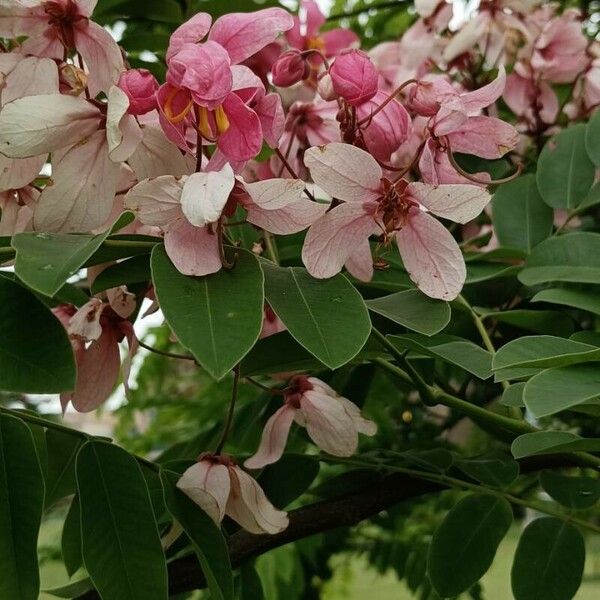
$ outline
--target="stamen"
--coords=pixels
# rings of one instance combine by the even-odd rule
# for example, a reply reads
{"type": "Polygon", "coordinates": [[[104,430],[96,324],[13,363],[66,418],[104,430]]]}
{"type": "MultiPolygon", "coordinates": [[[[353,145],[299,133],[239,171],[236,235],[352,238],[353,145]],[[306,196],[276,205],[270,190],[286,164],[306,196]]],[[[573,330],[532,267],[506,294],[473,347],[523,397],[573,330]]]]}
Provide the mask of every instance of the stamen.
{"type": "Polygon", "coordinates": [[[219,134],[225,133],[228,129],[230,125],[229,121],[226,115],[222,106],[219,106],[215,109],[214,113],[217,130],[219,134]]]}
{"type": "Polygon", "coordinates": [[[210,125],[208,111],[205,107],[198,107],[197,111],[198,121],[198,129],[204,138],[208,140],[213,140],[215,136],[210,125]]]}
{"type": "Polygon", "coordinates": [[[175,97],[180,90],[175,87],[168,95],[163,108],[164,113],[168,120],[173,124],[178,124],[182,122],[186,117],[193,105],[193,101],[190,99],[188,103],[181,112],[177,114],[173,114],[173,109],[172,104],[175,97]]]}

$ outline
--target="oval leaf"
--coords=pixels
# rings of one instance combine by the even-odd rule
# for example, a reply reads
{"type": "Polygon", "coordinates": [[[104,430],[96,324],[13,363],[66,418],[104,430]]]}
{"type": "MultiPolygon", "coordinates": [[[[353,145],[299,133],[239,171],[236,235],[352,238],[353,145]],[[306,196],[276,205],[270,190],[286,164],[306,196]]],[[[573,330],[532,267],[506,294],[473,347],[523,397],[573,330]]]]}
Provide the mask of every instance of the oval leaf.
{"type": "Polygon", "coordinates": [[[516,600],[538,600],[542,599],[563,600],[571,600],[579,588],[582,578],[585,559],[585,550],[584,541],[577,528],[554,517],[544,517],[531,522],[522,533],[515,555],[511,573],[512,590],[516,600]]]}
{"type": "Polygon", "coordinates": [[[0,415],[0,479],[3,483],[0,487],[0,598],[24,600],[37,600],[39,592],[39,577],[37,547],[37,542],[44,501],[44,481],[31,431],[22,420],[7,415],[0,415]]]}
{"type": "Polygon", "coordinates": [[[540,482],[544,490],[556,501],[569,508],[576,509],[584,509],[592,507],[600,498],[600,481],[591,477],[572,477],[566,476],[548,470],[542,472],[540,476],[540,482]]]}
{"type": "Polygon", "coordinates": [[[594,438],[583,438],[573,433],[562,431],[541,431],[521,435],[514,440],[511,446],[511,452],[516,459],[534,455],[563,453],[566,452],[596,452],[600,451],[600,439],[594,438]]]}
{"type": "Polygon", "coordinates": [[[473,585],[485,574],[493,562],[498,546],[508,531],[513,519],[512,509],[505,499],[489,495],[475,494],[465,498],[453,507],[434,534],[429,548],[428,563],[428,571],[431,582],[438,594],[443,597],[454,597],[469,589],[473,585]]]}
{"type": "Polygon", "coordinates": [[[138,464],[131,455],[116,446],[103,442],[90,441],[84,444],[77,455],[76,472],[81,515],[81,534],[83,563],[101,597],[111,600],[165,600],[167,596],[167,573],[165,559],[145,480],[138,464]]]}
{"type": "Polygon", "coordinates": [[[163,312],[168,323],[182,344],[189,349],[198,361],[213,377],[220,379],[230,371],[250,350],[258,338],[262,327],[263,309],[263,275],[257,260],[253,254],[239,250],[237,263],[231,271],[223,269],[217,273],[203,277],[191,277],[181,274],[170,261],[163,246],[157,246],[152,253],[151,265],[156,294],[163,312]]]}
{"type": "Polygon", "coordinates": [[[65,329],[45,305],[30,292],[18,284],[0,275],[0,371],[1,375],[0,388],[8,391],[28,393],[54,393],[73,389],[75,382],[75,367],[72,349],[65,329]]]}
{"type": "Polygon", "coordinates": [[[282,268],[263,260],[262,265],[265,276],[265,295],[269,304],[297,341],[329,368],[334,369],[344,365],[357,355],[369,337],[371,325],[367,309],[361,296],[347,279],[341,274],[326,280],[319,280],[311,277],[305,269],[297,267],[282,268]]]}

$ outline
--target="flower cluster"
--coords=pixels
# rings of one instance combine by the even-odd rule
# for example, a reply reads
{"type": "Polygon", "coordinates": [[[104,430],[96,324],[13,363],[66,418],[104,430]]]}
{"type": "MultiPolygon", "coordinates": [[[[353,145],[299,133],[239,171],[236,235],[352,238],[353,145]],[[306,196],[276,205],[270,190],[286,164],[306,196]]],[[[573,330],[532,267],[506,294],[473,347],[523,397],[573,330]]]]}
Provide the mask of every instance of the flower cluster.
{"type": "MultiPolygon", "coordinates": [[[[369,282],[386,265],[391,246],[396,245],[406,272],[417,288],[432,298],[451,300],[458,296],[466,280],[466,267],[457,238],[439,219],[465,225],[480,216],[491,198],[486,186],[495,183],[487,172],[471,173],[462,167],[459,154],[491,160],[507,157],[517,171],[528,146],[567,122],[590,114],[600,102],[600,51],[583,33],[580,13],[572,9],[559,14],[555,5],[509,0],[484,0],[476,15],[455,32],[449,30],[452,6],[443,0],[416,1],[417,19],[401,38],[362,52],[358,35],[346,29],[323,29],[325,18],[314,0],[303,0],[297,17],[280,8],[224,15],[213,22],[210,15],[199,12],[173,32],[165,55],[166,77],[161,83],[147,69],[129,69],[127,58],[109,32],[91,20],[95,0],[5,0],[0,7],[0,199],[2,236],[32,230],[47,233],[96,233],[108,230],[125,209],[136,215],[126,231],[163,237],[167,255],[182,274],[202,277],[231,267],[224,247],[233,243],[228,231],[240,218],[268,236],[305,233],[301,260],[314,278],[330,278],[345,269],[356,279],[369,282]],[[554,85],[571,85],[567,100],[560,103],[554,85]],[[515,116],[508,121],[502,100],[515,116]]],[[[123,288],[109,290],[81,307],[59,306],[54,311],[70,333],[78,368],[76,389],[62,399],[81,411],[93,410],[107,398],[119,377],[119,343],[126,337],[132,355],[137,346],[131,323],[139,300],[123,288]]],[[[284,405],[268,420],[258,452],[245,463],[248,468],[262,468],[281,457],[293,421],[305,427],[310,438],[325,452],[346,457],[355,451],[359,433],[374,435],[375,425],[361,417],[358,408],[316,378],[295,375],[284,392],[284,405]]],[[[205,455],[181,477],[180,486],[218,522],[227,514],[251,532],[273,532],[285,527],[288,518],[270,504],[259,487],[229,456],[205,455]]],[[[284,327],[267,305],[263,335],[271,335],[284,327]]]]}

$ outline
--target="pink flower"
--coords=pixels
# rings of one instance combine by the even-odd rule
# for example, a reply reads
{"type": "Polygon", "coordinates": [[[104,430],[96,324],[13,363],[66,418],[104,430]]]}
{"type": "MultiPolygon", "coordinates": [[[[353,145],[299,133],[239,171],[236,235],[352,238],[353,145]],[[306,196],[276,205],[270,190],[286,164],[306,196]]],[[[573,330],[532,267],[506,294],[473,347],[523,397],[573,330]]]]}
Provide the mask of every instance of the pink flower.
{"type": "Polygon", "coordinates": [[[264,314],[262,327],[260,335],[260,339],[262,339],[286,330],[285,326],[269,305],[265,303],[264,310],[264,314]]]}
{"type": "MultiPolygon", "coordinates": [[[[32,229],[32,225],[33,215],[40,192],[34,187],[28,185],[17,189],[11,186],[7,189],[0,192],[0,236],[11,236],[17,233],[32,229]]],[[[2,169],[3,157],[0,156],[0,169],[2,169]]],[[[0,180],[5,179],[2,176],[0,180]]]]}
{"type": "Polygon", "coordinates": [[[547,124],[554,124],[559,112],[559,104],[557,96],[551,86],[542,79],[538,81],[536,76],[530,73],[528,77],[522,75],[528,75],[525,68],[521,69],[518,63],[514,72],[507,77],[506,85],[503,95],[503,99],[516,116],[521,117],[527,125],[535,129],[539,126],[539,122],[547,124]]]}
{"type": "Polygon", "coordinates": [[[409,183],[402,179],[394,182],[384,178],[382,169],[373,157],[359,148],[345,144],[334,143],[321,147],[310,148],[305,154],[305,162],[315,183],[331,196],[343,202],[333,208],[309,228],[302,252],[303,262],[310,273],[316,278],[328,278],[339,272],[344,265],[352,275],[362,280],[370,280],[374,269],[368,237],[379,232],[385,243],[395,238],[406,269],[418,288],[431,297],[452,300],[459,294],[465,280],[466,270],[462,254],[455,240],[444,226],[429,213],[463,224],[477,216],[489,201],[489,194],[479,187],[466,185],[441,185],[436,187],[419,182],[409,183]]]}
{"type": "Polygon", "coordinates": [[[129,347],[129,356],[123,364],[123,379],[126,387],[129,372],[130,362],[138,346],[131,322],[127,319],[135,309],[135,299],[123,288],[118,288],[107,293],[107,302],[95,297],[78,309],[70,305],[62,305],[52,310],[68,331],[76,360],[77,374],[75,389],[71,392],[61,394],[61,403],[64,411],[70,401],[78,412],[89,412],[94,410],[110,396],[118,380],[121,363],[119,348],[119,343],[126,337],[129,347]]]}
{"type": "Polygon", "coordinates": [[[241,63],[275,40],[279,33],[290,28],[293,23],[291,15],[282,9],[270,8],[250,13],[233,13],[220,17],[211,28],[211,17],[204,13],[197,14],[173,33],[167,54],[167,81],[158,91],[160,122],[167,136],[183,150],[191,151],[187,130],[197,132],[209,143],[216,143],[218,148],[230,161],[243,162],[252,158],[261,150],[263,138],[272,143],[269,129],[278,113],[283,126],[283,116],[278,96],[265,93],[262,81],[241,63]],[[202,44],[198,42],[208,33],[208,40],[202,44]]]}
{"type": "Polygon", "coordinates": [[[324,213],[326,206],[311,202],[303,198],[304,185],[301,181],[289,179],[273,179],[252,183],[237,182],[230,164],[226,163],[219,171],[196,173],[186,177],[163,176],[140,182],[129,191],[124,200],[125,207],[134,211],[143,224],[160,227],[165,235],[165,249],[178,270],[186,275],[201,276],[220,271],[222,264],[216,227],[223,215],[232,215],[238,202],[248,210],[247,220],[276,234],[294,233],[306,228],[324,213]]]}
{"type": "Polygon", "coordinates": [[[197,462],[186,470],[178,481],[177,486],[209,515],[216,524],[220,524],[226,514],[244,529],[255,534],[274,534],[284,530],[288,524],[288,515],[283,511],[277,510],[269,501],[256,481],[235,464],[229,456],[205,454],[199,457],[197,462]]]}
{"type": "Polygon", "coordinates": [[[331,29],[321,34],[320,29],[325,23],[325,17],[314,0],[302,0],[300,7],[300,17],[294,17],[293,27],[286,32],[286,37],[290,45],[300,50],[319,50],[327,57],[334,56],[343,50],[357,44],[359,40],[355,33],[347,29],[339,28],[331,29]]]}
{"type": "Polygon", "coordinates": [[[339,395],[328,385],[316,378],[301,375],[292,379],[284,394],[284,405],[276,411],[266,423],[257,452],[243,463],[247,468],[258,469],[277,461],[283,454],[291,426],[293,421],[306,428],[308,434],[315,444],[324,451],[332,455],[345,457],[353,455],[358,445],[358,434],[362,433],[369,436],[375,435],[377,428],[375,423],[362,417],[359,408],[349,400],[339,395]]]}
{"type": "Polygon", "coordinates": [[[359,50],[348,50],[341,53],[335,60],[329,71],[333,88],[337,95],[341,97],[352,106],[358,106],[371,99],[377,92],[379,75],[375,67],[366,54],[359,50]]]}
{"type": "Polygon", "coordinates": [[[444,80],[437,77],[421,80],[410,92],[411,105],[417,113],[430,118],[428,127],[435,138],[446,138],[452,151],[470,154],[488,159],[500,158],[518,144],[518,134],[513,126],[494,117],[480,116],[481,110],[493,104],[503,93],[506,81],[504,68],[501,68],[497,78],[487,85],[475,91],[460,93],[444,80]]]}
{"type": "Polygon", "coordinates": [[[156,94],[159,87],[157,80],[151,72],[145,69],[129,69],[121,74],[118,85],[125,93],[129,100],[129,105],[128,112],[133,115],[144,115],[157,107],[156,94]]]}
{"type": "Polygon", "coordinates": [[[67,52],[78,51],[82,56],[89,74],[88,85],[91,94],[94,98],[100,91],[108,92],[110,86],[117,83],[120,73],[125,69],[120,49],[107,30],[90,20],[91,15],[97,0],[31,0],[27,2],[17,2],[0,24],[0,33],[3,37],[14,38],[21,35],[29,36],[20,48],[23,54],[62,60],[67,52]]]}
{"type": "Polygon", "coordinates": [[[308,77],[310,73],[310,66],[306,59],[298,49],[291,49],[281,54],[273,65],[272,70],[273,81],[274,85],[281,87],[288,87],[308,77]]]}

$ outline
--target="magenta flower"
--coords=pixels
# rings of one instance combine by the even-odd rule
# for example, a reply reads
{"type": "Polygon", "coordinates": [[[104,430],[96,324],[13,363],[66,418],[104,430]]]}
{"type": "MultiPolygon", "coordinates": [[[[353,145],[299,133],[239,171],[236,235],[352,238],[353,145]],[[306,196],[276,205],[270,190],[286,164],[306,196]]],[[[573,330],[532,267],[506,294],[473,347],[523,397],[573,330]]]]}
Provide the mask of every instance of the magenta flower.
{"type": "Polygon", "coordinates": [[[157,80],[151,72],[145,69],[129,69],[121,74],[118,83],[118,87],[127,95],[129,102],[128,113],[137,116],[143,115],[157,108],[156,93],[159,87],[157,80]]]}
{"type": "Polygon", "coordinates": [[[244,466],[251,469],[259,469],[280,459],[284,451],[289,433],[293,421],[306,428],[308,435],[319,448],[332,455],[345,457],[353,455],[358,445],[358,434],[362,433],[369,436],[375,435],[377,428],[375,423],[362,417],[359,408],[349,400],[339,395],[328,385],[316,378],[301,375],[293,378],[284,394],[284,405],[275,412],[266,423],[258,450],[254,455],[245,461],[244,466]]]}
{"type": "Polygon", "coordinates": [[[333,89],[337,95],[353,106],[358,106],[371,99],[377,93],[379,76],[377,69],[366,54],[359,50],[348,50],[339,54],[329,71],[333,89]]]}
{"type": "Polygon", "coordinates": [[[167,55],[167,81],[157,92],[161,124],[169,139],[186,151],[191,150],[187,130],[195,129],[208,143],[215,143],[228,160],[242,162],[254,157],[260,150],[263,139],[272,144],[270,133],[274,120],[279,119],[283,126],[283,115],[278,96],[265,93],[262,81],[241,63],[273,41],[281,33],[293,25],[292,16],[281,8],[272,8],[250,13],[233,13],[220,17],[211,28],[211,16],[200,13],[178,28],[172,35],[167,55]],[[199,43],[207,34],[209,38],[203,43],[199,43]]]}
{"type": "Polygon", "coordinates": [[[224,455],[205,454],[198,457],[197,463],[186,470],[178,481],[177,486],[209,515],[216,524],[220,524],[226,514],[244,529],[255,534],[274,534],[284,530],[288,524],[288,517],[286,513],[275,508],[267,498],[259,484],[239,467],[235,463],[231,457],[224,455]]]}
{"type": "Polygon", "coordinates": [[[302,253],[303,262],[310,273],[316,278],[327,278],[336,274],[345,266],[352,275],[361,280],[370,280],[373,273],[373,263],[369,241],[371,235],[381,233],[384,244],[395,238],[406,269],[418,288],[430,297],[452,300],[459,294],[465,280],[466,272],[463,256],[455,240],[444,226],[429,213],[460,223],[466,223],[478,215],[489,201],[490,197],[486,190],[470,185],[441,185],[436,187],[419,182],[409,183],[403,179],[393,182],[384,177],[382,169],[374,158],[363,150],[346,144],[333,143],[325,146],[310,148],[305,154],[305,162],[315,183],[332,197],[343,202],[333,208],[311,226],[306,237],[302,253]]]}

